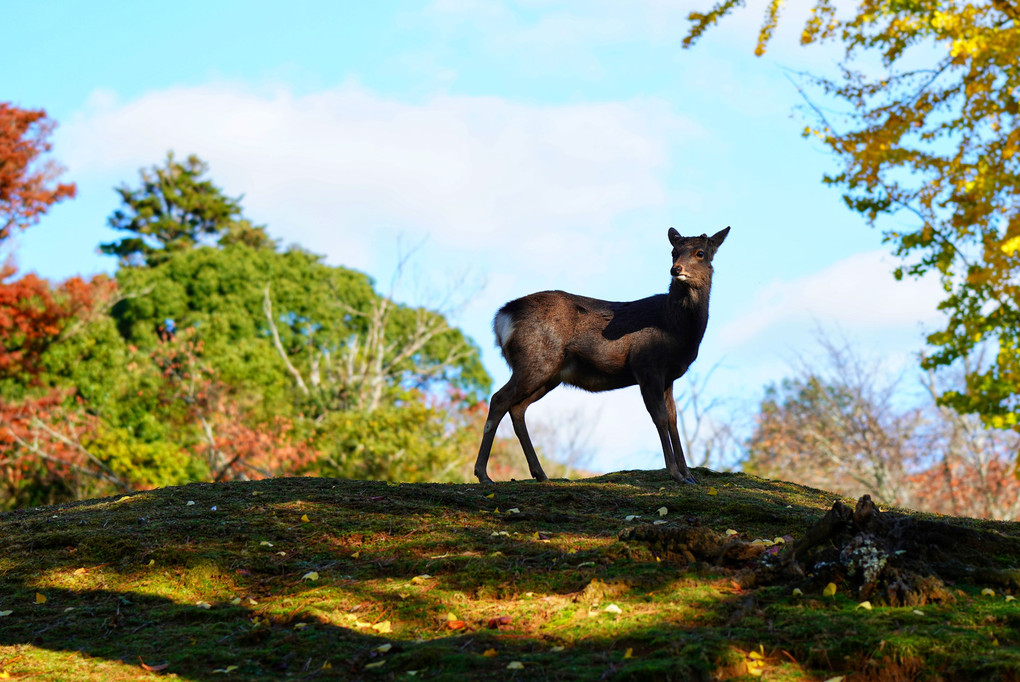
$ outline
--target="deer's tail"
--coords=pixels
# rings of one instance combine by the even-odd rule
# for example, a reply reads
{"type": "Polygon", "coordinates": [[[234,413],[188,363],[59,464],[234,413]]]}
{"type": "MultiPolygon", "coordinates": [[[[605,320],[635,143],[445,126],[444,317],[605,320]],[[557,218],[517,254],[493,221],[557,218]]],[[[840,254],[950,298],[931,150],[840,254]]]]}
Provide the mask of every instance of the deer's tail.
{"type": "Polygon", "coordinates": [[[496,315],[493,322],[493,327],[497,344],[500,348],[505,358],[508,358],[507,349],[515,330],[515,322],[513,314],[504,306],[496,315]]]}

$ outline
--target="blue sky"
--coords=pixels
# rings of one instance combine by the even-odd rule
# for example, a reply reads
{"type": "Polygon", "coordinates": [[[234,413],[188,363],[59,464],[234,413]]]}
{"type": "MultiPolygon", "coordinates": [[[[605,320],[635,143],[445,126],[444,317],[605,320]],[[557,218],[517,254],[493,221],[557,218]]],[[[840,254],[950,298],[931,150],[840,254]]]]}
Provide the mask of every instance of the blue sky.
{"type": "MultiPolygon", "coordinates": [[[[490,318],[504,301],[538,290],[558,288],[621,301],[666,291],[669,265],[668,226],[694,235],[733,227],[717,257],[711,321],[694,373],[714,371],[706,391],[746,424],[766,383],[792,374],[791,364],[815,352],[814,329],[838,330],[892,372],[909,372],[926,330],[937,327],[937,282],[895,282],[889,273],[896,264],[876,232],[844,207],[838,192],[820,183],[836,163],[818,143],[803,139],[798,95],[783,69],[825,71],[835,64],[835,52],[797,47],[799,2],[764,59],[752,56],[762,1],[723,22],[690,51],[679,48],[691,9],[708,9],[712,1],[622,0],[425,0],[413,2],[93,2],[8,3],[6,53],[19,57],[0,72],[0,99],[47,111],[58,123],[53,153],[79,188],[79,198],[57,207],[14,245],[20,267],[56,279],[114,269],[113,260],[96,254],[97,244],[115,237],[104,224],[118,204],[114,186],[137,183],[138,169],[161,162],[169,149],[209,161],[212,179],[231,196],[242,195],[246,214],[285,244],[293,242],[372,275],[387,292],[400,254],[421,244],[393,291],[397,298],[414,303],[460,302],[450,317],[482,345],[485,364],[500,385],[509,374],[491,339],[490,318]]],[[[634,389],[596,396],[561,388],[529,410],[529,419],[553,429],[568,418],[587,423],[596,470],[662,467],[657,437],[634,389]]]]}

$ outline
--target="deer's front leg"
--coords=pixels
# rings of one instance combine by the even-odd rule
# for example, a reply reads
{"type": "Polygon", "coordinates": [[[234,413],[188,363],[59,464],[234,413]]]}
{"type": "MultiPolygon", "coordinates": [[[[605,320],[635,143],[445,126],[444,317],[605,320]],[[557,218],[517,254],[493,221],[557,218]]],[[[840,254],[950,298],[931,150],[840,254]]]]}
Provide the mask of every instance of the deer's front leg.
{"type": "Polygon", "coordinates": [[[677,422],[678,417],[671,383],[666,386],[664,393],[664,402],[667,410],[668,422],[668,430],[672,452],[681,478],[674,477],[674,480],[691,484],[698,484],[697,480],[690,471],[686,462],[678,431],[677,422]]]}
{"type": "MultiPolygon", "coordinates": [[[[668,473],[676,482],[692,482],[687,480],[690,475],[685,463],[682,471],[678,465],[672,446],[669,429],[669,412],[664,399],[665,390],[660,382],[658,386],[652,381],[640,384],[642,396],[646,407],[658,432],[668,473]]],[[[675,418],[673,422],[675,430],[675,418]]]]}

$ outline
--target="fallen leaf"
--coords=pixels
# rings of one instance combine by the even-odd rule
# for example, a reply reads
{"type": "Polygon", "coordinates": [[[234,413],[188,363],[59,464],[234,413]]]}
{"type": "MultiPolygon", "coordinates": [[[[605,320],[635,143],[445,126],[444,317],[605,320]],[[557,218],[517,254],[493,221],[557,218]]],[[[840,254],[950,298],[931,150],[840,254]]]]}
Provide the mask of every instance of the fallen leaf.
{"type": "Polygon", "coordinates": [[[634,658],[633,653],[633,648],[627,648],[624,655],[624,659],[630,659],[634,658]]]}
{"type": "Polygon", "coordinates": [[[235,597],[237,598],[232,599],[230,603],[233,605],[240,605],[242,601],[240,597],[235,597]]]}
{"type": "Polygon", "coordinates": [[[717,496],[718,492],[717,488],[714,487],[710,487],[707,492],[708,492],[708,495],[713,496],[717,496]]]}
{"type": "Polygon", "coordinates": [[[516,670],[524,669],[524,664],[519,661],[513,661],[508,664],[507,669],[516,670]]]}
{"type": "Polygon", "coordinates": [[[4,617],[12,614],[14,610],[2,610],[4,611],[0,611],[0,617],[4,617]]]}
{"type": "Polygon", "coordinates": [[[659,519],[654,521],[653,520],[653,525],[665,525],[667,522],[665,520],[659,519]]]}
{"type": "Polygon", "coordinates": [[[923,611],[921,611],[916,609],[912,611],[912,613],[919,616],[923,616],[925,615],[923,611]]]}
{"type": "Polygon", "coordinates": [[[88,572],[87,571],[84,567],[76,569],[73,573],[73,575],[84,575],[88,572]]]}
{"type": "Polygon", "coordinates": [[[491,649],[486,649],[482,654],[483,657],[494,657],[498,655],[498,653],[496,649],[490,648],[491,649]]]}
{"type": "Polygon", "coordinates": [[[380,660],[380,661],[373,663],[366,664],[364,667],[366,670],[371,669],[379,668],[385,664],[385,660],[380,660]]]}
{"type": "Polygon", "coordinates": [[[142,668],[147,671],[152,672],[159,672],[165,670],[169,667],[169,662],[164,663],[155,665],[149,665],[144,662],[139,655],[138,659],[142,668]]]}
{"type": "Polygon", "coordinates": [[[284,551],[278,551],[276,554],[279,556],[286,556],[286,552],[284,551]]]}
{"type": "Polygon", "coordinates": [[[1012,595],[1006,595],[1005,600],[1006,602],[1010,602],[1015,600],[1015,597],[1012,595]]]}
{"type": "Polygon", "coordinates": [[[197,608],[207,609],[205,610],[211,609],[211,604],[207,602],[203,601],[199,601],[195,604],[197,608]]]}
{"type": "Polygon", "coordinates": [[[451,630],[458,630],[466,628],[467,626],[466,622],[462,620],[447,620],[446,627],[451,630]]]}
{"type": "Polygon", "coordinates": [[[381,634],[387,634],[391,633],[391,624],[389,620],[388,620],[375,624],[370,627],[381,634]]]}
{"type": "Polygon", "coordinates": [[[319,574],[315,571],[310,571],[302,576],[301,580],[316,581],[319,579],[319,574]]]}
{"type": "Polygon", "coordinates": [[[264,540],[260,542],[260,546],[266,546],[271,547],[275,546],[270,542],[264,540]]]}
{"type": "Polygon", "coordinates": [[[632,521],[635,519],[640,517],[640,515],[628,515],[625,517],[625,521],[632,521]]]}
{"type": "Polygon", "coordinates": [[[487,499],[491,499],[494,498],[495,493],[491,493],[485,496],[487,499]]]}
{"type": "Polygon", "coordinates": [[[307,627],[308,623],[301,622],[303,623],[297,623],[294,625],[294,629],[297,630],[303,629],[307,627]]]}
{"type": "Polygon", "coordinates": [[[497,629],[502,626],[507,626],[512,624],[512,617],[508,615],[503,615],[498,617],[492,618],[487,621],[487,627],[491,629],[497,629]]]}
{"type": "Polygon", "coordinates": [[[520,510],[517,508],[513,508],[506,510],[506,512],[504,513],[511,514],[519,514],[520,510]]]}
{"type": "Polygon", "coordinates": [[[355,552],[351,555],[351,558],[355,558],[355,559],[360,557],[360,550],[355,552]]]}
{"type": "Polygon", "coordinates": [[[300,520],[304,523],[309,523],[310,521],[309,516],[308,518],[307,514],[303,514],[300,520]]]}
{"type": "Polygon", "coordinates": [[[822,591],[822,595],[826,597],[830,597],[835,595],[837,591],[837,587],[835,583],[829,582],[822,591]]]}
{"type": "Polygon", "coordinates": [[[802,596],[803,594],[802,590],[799,588],[795,588],[791,591],[792,596],[802,596]]]}
{"type": "Polygon", "coordinates": [[[36,604],[41,604],[46,603],[47,599],[43,594],[37,592],[36,594],[35,601],[36,604]]]}
{"type": "Polygon", "coordinates": [[[989,588],[985,588],[980,592],[984,596],[995,596],[995,592],[993,589],[989,588]]]}
{"type": "Polygon", "coordinates": [[[865,600],[858,604],[856,608],[862,608],[866,610],[872,610],[872,605],[869,601],[865,600]]]}
{"type": "Polygon", "coordinates": [[[393,645],[390,643],[385,643],[375,648],[375,651],[382,653],[386,653],[390,651],[393,645]]]}
{"type": "Polygon", "coordinates": [[[239,668],[235,665],[229,665],[224,668],[215,669],[211,672],[215,673],[228,674],[239,668]]]}
{"type": "Polygon", "coordinates": [[[844,678],[844,676],[840,675],[842,676],[837,676],[826,679],[824,682],[842,682],[844,678]]]}
{"type": "Polygon", "coordinates": [[[657,509],[657,513],[658,513],[660,517],[668,514],[668,509],[664,506],[657,509]]]}
{"type": "Polygon", "coordinates": [[[191,506],[195,505],[195,502],[190,500],[188,502],[187,500],[186,506],[191,506]]]}
{"type": "Polygon", "coordinates": [[[563,652],[566,649],[562,646],[554,646],[550,648],[550,652],[555,653],[563,652]]]}
{"type": "Polygon", "coordinates": [[[725,535],[730,536],[737,535],[738,533],[736,530],[732,529],[728,529],[725,531],[725,535]]]}
{"type": "Polygon", "coordinates": [[[622,614],[622,609],[618,605],[614,604],[610,604],[604,607],[603,611],[610,613],[617,614],[622,614]]]}
{"type": "Polygon", "coordinates": [[[422,584],[433,576],[426,574],[421,574],[423,575],[416,576],[411,579],[412,584],[422,584]]]}
{"type": "Polygon", "coordinates": [[[155,561],[154,559],[150,559],[150,560],[147,565],[148,566],[152,567],[151,566],[155,565],[155,561]]]}

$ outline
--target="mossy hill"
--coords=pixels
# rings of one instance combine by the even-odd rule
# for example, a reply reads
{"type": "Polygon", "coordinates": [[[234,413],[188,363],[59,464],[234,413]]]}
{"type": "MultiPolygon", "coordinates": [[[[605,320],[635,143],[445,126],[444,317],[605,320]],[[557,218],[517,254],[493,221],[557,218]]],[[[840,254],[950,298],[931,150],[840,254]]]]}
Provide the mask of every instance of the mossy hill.
{"type": "Polygon", "coordinates": [[[1020,679],[1020,582],[1020,524],[896,514],[895,533],[915,541],[892,551],[862,531],[819,532],[821,519],[833,519],[834,494],[782,482],[698,469],[701,486],[677,486],[661,471],[622,472],[573,482],[470,484],[405,484],[310,478],[190,485],[0,515],[0,677],[44,680],[239,679],[462,680],[676,680],[741,678],[819,680],[1020,679]],[[873,557],[881,567],[847,569],[847,557],[873,557]]]}

